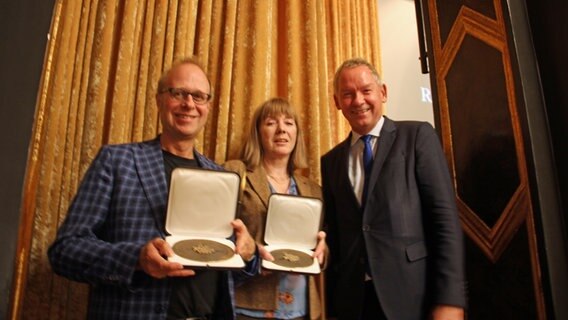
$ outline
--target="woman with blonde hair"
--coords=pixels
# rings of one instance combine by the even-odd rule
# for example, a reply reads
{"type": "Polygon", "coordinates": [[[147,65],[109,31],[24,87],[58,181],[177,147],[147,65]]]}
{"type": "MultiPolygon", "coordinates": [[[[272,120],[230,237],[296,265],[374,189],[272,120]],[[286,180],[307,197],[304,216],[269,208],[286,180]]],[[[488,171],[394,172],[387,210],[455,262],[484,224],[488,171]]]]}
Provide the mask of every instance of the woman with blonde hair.
{"type": "MultiPolygon", "coordinates": [[[[280,98],[273,98],[263,103],[255,112],[245,144],[241,160],[231,160],[226,163],[225,167],[240,174],[246,183],[242,196],[242,210],[239,218],[246,224],[249,231],[258,244],[263,245],[267,211],[268,199],[272,193],[277,193],[322,198],[321,189],[317,183],[301,175],[295,174],[296,169],[307,167],[305,145],[296,112],[287,100],[280,98]]],[[[324,306],[322,284],[322,275],[310,276],[287,273],[263,271],[261,275],[255,277],[236,288],[237,319],[324,319],[324,306]]],[[[326,249],[325,233],[321,230],[318,234],[318,243],[314,255],[322,265],[326,249]]]]}

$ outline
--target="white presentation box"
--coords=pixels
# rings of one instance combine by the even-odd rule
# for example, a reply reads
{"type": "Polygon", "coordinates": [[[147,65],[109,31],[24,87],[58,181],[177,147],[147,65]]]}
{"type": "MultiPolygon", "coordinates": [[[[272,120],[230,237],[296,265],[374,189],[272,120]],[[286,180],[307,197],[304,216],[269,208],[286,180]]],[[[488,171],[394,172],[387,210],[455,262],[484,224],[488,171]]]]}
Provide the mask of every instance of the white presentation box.
{"type": "Polygon", "coordinates": [[[323,204],[321,200],[316,198],[296,196],[281,194],[272,194],[269,199],[266,225],[264,239],[266,244],[266,248],[275,258],[274,262],[263,260],[262,264],[263,268],[279,271],[307,274],[317,274],[321,272],[318,260],[312,256],[317,243],[317,234],[320,229],[322,216],[323,204]]]}
{"type": "Polygon", "coordinates": [[[232,172],[217,171],[195,168],[177,168],[172,171],[165,228],[170,235],[166,237],[166,241],[174,248],[175,256],[169,257],[169,261],[179,262],[185,266],[192,268],[235,269],[243,268],[245,264],[240,255],[234,253],[235,245],[229,238],[234,232],[230,222],[235,219],[237,208],[240,180],[239,174],[232,172]]]}

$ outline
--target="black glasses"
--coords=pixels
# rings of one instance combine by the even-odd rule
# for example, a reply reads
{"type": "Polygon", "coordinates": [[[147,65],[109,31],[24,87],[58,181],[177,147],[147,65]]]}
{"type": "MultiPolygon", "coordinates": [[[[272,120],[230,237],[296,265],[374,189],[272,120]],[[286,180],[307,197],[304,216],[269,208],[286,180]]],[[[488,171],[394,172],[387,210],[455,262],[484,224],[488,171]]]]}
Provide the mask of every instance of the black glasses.
{"type": "Polygon", "coordinates": [[[171,97],[181,102],[183,102],[187,100],[190,95],[194,103],[200,105],[207,103],[211,99],[211,95],[209,94],[198,91],[194,92],[191,92],[182,88],[171,88],[171,87],[161,91],[160,93],[168,92],[171,97]]]}

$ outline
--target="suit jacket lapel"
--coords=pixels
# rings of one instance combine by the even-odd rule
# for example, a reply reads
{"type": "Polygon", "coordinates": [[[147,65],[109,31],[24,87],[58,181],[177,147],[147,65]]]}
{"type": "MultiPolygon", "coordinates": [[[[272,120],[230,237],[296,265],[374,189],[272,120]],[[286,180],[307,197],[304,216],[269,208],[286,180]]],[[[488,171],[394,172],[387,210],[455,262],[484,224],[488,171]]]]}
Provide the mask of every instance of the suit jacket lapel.
{"type": "Polygon", "coordinates": [[[136,168],[142,187],[151,207],[159,230],[165,236],[165,227],[164,227],[167,204],[167,196],[168,192],[162,153],[158,138],[149,142],[140,144],[138,148],[135,148],[134,153],[136,168]]]}
{"type": "Polygon", "coordinates": [[[374,188],[377,182],[379,175],[396,137],[396,127],[393,121],[385,117],[385,121],[382,128],[380,137],[378,143],[377,150],[374,159],[369,183],[369,187],[368,194],[372,194],[374,188]]]}

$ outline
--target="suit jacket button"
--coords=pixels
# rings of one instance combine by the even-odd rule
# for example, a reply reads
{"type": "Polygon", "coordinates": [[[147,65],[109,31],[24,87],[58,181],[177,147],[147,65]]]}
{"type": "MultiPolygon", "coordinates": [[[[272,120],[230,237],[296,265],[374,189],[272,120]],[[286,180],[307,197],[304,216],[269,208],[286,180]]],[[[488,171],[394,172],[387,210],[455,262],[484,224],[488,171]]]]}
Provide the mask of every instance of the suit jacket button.
{"type": "Polygon", "coordinates": [[[370,231],[371,229],[371,227],[369,225],[365,224],[362,226],[362,230],[365,231],[370,231]]]}

